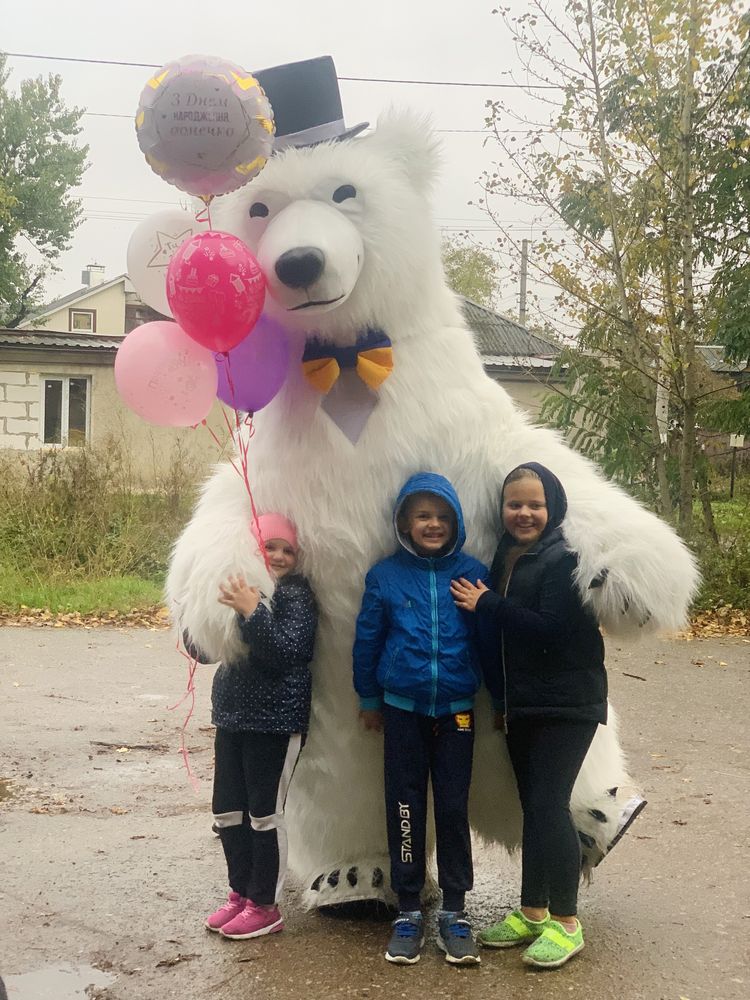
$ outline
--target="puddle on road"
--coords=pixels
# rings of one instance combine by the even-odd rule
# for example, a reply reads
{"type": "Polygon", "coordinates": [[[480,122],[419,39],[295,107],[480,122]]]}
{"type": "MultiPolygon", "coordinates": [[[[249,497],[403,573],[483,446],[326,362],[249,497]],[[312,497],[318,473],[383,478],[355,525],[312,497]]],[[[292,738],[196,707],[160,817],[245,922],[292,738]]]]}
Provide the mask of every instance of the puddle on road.
{"type": "Polygon", "coordinates": [[[5,982],[9,1000],[74,1000],[91,996],[86,991],[89,986],[100,988],[105,987],[114,981],[115,976],[89,966],[61,965],[23,974],[5,976],[5,982]]]}
{"type": "Polygon", "coordinates": [[[0,778],[0,802],[8,800],[16,795],[16,791],[12,779],[8,779],[0,778]]]}

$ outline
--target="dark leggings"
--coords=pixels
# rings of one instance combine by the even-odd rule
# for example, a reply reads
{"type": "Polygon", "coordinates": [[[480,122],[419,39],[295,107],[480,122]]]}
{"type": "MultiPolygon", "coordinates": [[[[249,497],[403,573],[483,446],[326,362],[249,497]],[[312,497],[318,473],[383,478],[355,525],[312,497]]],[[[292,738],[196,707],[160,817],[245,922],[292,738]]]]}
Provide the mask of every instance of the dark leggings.
{"type": "Polygon", "coordinates": [[[549,908],[551,913],[562,916],[576,915],[581,862],[580,842],[569,811],[570,796],[577,776],[597,728],[597,723],[535,717],[511,720],[508,727],[507,744],[517,783],[523,811],[523,837],[521,906],[549,908]]]}

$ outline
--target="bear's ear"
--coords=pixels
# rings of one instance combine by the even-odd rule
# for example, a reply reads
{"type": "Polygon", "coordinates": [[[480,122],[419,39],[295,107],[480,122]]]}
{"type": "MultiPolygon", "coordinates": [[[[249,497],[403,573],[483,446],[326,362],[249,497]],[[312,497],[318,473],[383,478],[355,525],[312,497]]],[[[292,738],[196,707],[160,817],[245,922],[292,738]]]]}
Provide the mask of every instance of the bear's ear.
{"type": "Polygon", "coordinates": [[[404,111],[397,111],[392,109],[379,117],[376,129],[373,134],[362,140],[401,166],[412,184],[419,191],[423,191],[431,187],[437,175],[440,164],[440,145],[433,131],[430,116],[404,111]]]}

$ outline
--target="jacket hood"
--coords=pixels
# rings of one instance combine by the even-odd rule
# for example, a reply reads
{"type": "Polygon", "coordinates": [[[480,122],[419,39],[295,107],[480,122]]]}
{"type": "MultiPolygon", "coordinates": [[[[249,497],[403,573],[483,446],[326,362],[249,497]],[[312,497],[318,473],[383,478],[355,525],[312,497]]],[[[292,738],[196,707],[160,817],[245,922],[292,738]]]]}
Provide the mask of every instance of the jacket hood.
{"type": "Polygon", "coordinates": [[[508,478],[519,468],[526,468],[537,474],[542,482],[548,514],[548,521],[540,540],[544,538],[562,525],[567,509],[567,497],[564,489],[558,478],[547,467],[535,462],[528,462],[520,465],[511,471],[503,484],[503,488],[501,496],[501,509],[503,502],[503,496],[508,478]]]}
{"type": "Polygon", "coordinates": [[[444,499],[451,507],[456,515],[457,531],[452,543],[447,551],[443,552],[439,558],[456,554],[461,550],[465,541],[465,528],[462,510],[458,496],[452,484],[444,477],[435,473],[421,472],[410,477],[402,488],[397,498],[393,515],[394,532],[401,547],[418,558],[425,558],[418,555],[414,549],[410,539],[399,532],[397,524],[398,515],[404,503],[409,497],[419,493],[432,493],[444,499]]]}

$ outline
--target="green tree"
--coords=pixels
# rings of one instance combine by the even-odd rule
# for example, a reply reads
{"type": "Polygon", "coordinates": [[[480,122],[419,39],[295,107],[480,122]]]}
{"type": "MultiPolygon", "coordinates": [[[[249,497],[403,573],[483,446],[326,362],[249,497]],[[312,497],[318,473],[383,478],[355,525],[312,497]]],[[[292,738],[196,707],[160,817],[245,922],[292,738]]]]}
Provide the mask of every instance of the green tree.
{"type": "Polygon", "coordinates": [[[454,292],[488,308],[493,308],[497,291],[497,261],[490,252],[468,242],[453,237],[443,240],[442,259],[448,283],[454,292]]]}
{"type": "Polygon", "coordinates": [[[79,184],[86,166],[88,147],[77,144],[82,110],[66,108],[60,95],[61,80],[59,76],[23,80],[17,94],[8,88],[9,73],[4,55],[0,54],[0,326],[16,327],[42,299],[42,286],[45,276],[56,269],[55,261],[70,245],[71,237],[80,221],[81,201],[71,196],[71,190],[79,184]]]}
{"type": "MultiPolygon", "coordinates": [[[[715,230],[708,256],[715,269],[708,301],[711,339],[724,346],[726,358],[743,364],[750,360],[750,41],[746,35],[738,57],[729,49],[713,69],[711,84],[712,100],[708,111],[719,110],[717,126],[702,152],[710,170],[709,181],[698,195],[698,212],[713,221],[715,230]]],[[[729,399],[707,400],[702,413],[716,428],[732,432],[750,434],[750,392],[746,391],[729,399]]],[[[750,15],[745,14],[744,23],[750,26],[750,15]]]]}
{"type": "Polygon", "coordinates": [[[541,93],[540,121],[499,101],[489,101],[488,124],[512,169],[498,167],[483,177],[487,198],[482,202],[503,232],[505,249],[517,258],[519,242],[493,207],[494,195],[510,196],[534,208],[541,237],[533,246],[532,266],[557,288],[557,320],[571,323],[578,346],[567,354],[569,394],[550,401],[545,412],[558,426],[580,425],[577,442],[615,474],[647,491],[665,516],[677,508],[681,530],[687,538],[692,530],[694,490],[707,482],[696,439],[702,401],[722,395],[695,346],[711,338],[711,299],[721,221],[703,200],[716,171],[706,151],[720,147],[724,106],[733,99],[747,43],[748,24],[733,4],[706,0],[567,0],[564,17],[553,17],[543,0],[532,0],[518,18],[506,7],[498,11],[519,48],[529,83],[546,86],[541,93]],[[525,121],[529,135],[520,142],[513,133],[525,121]]]}

